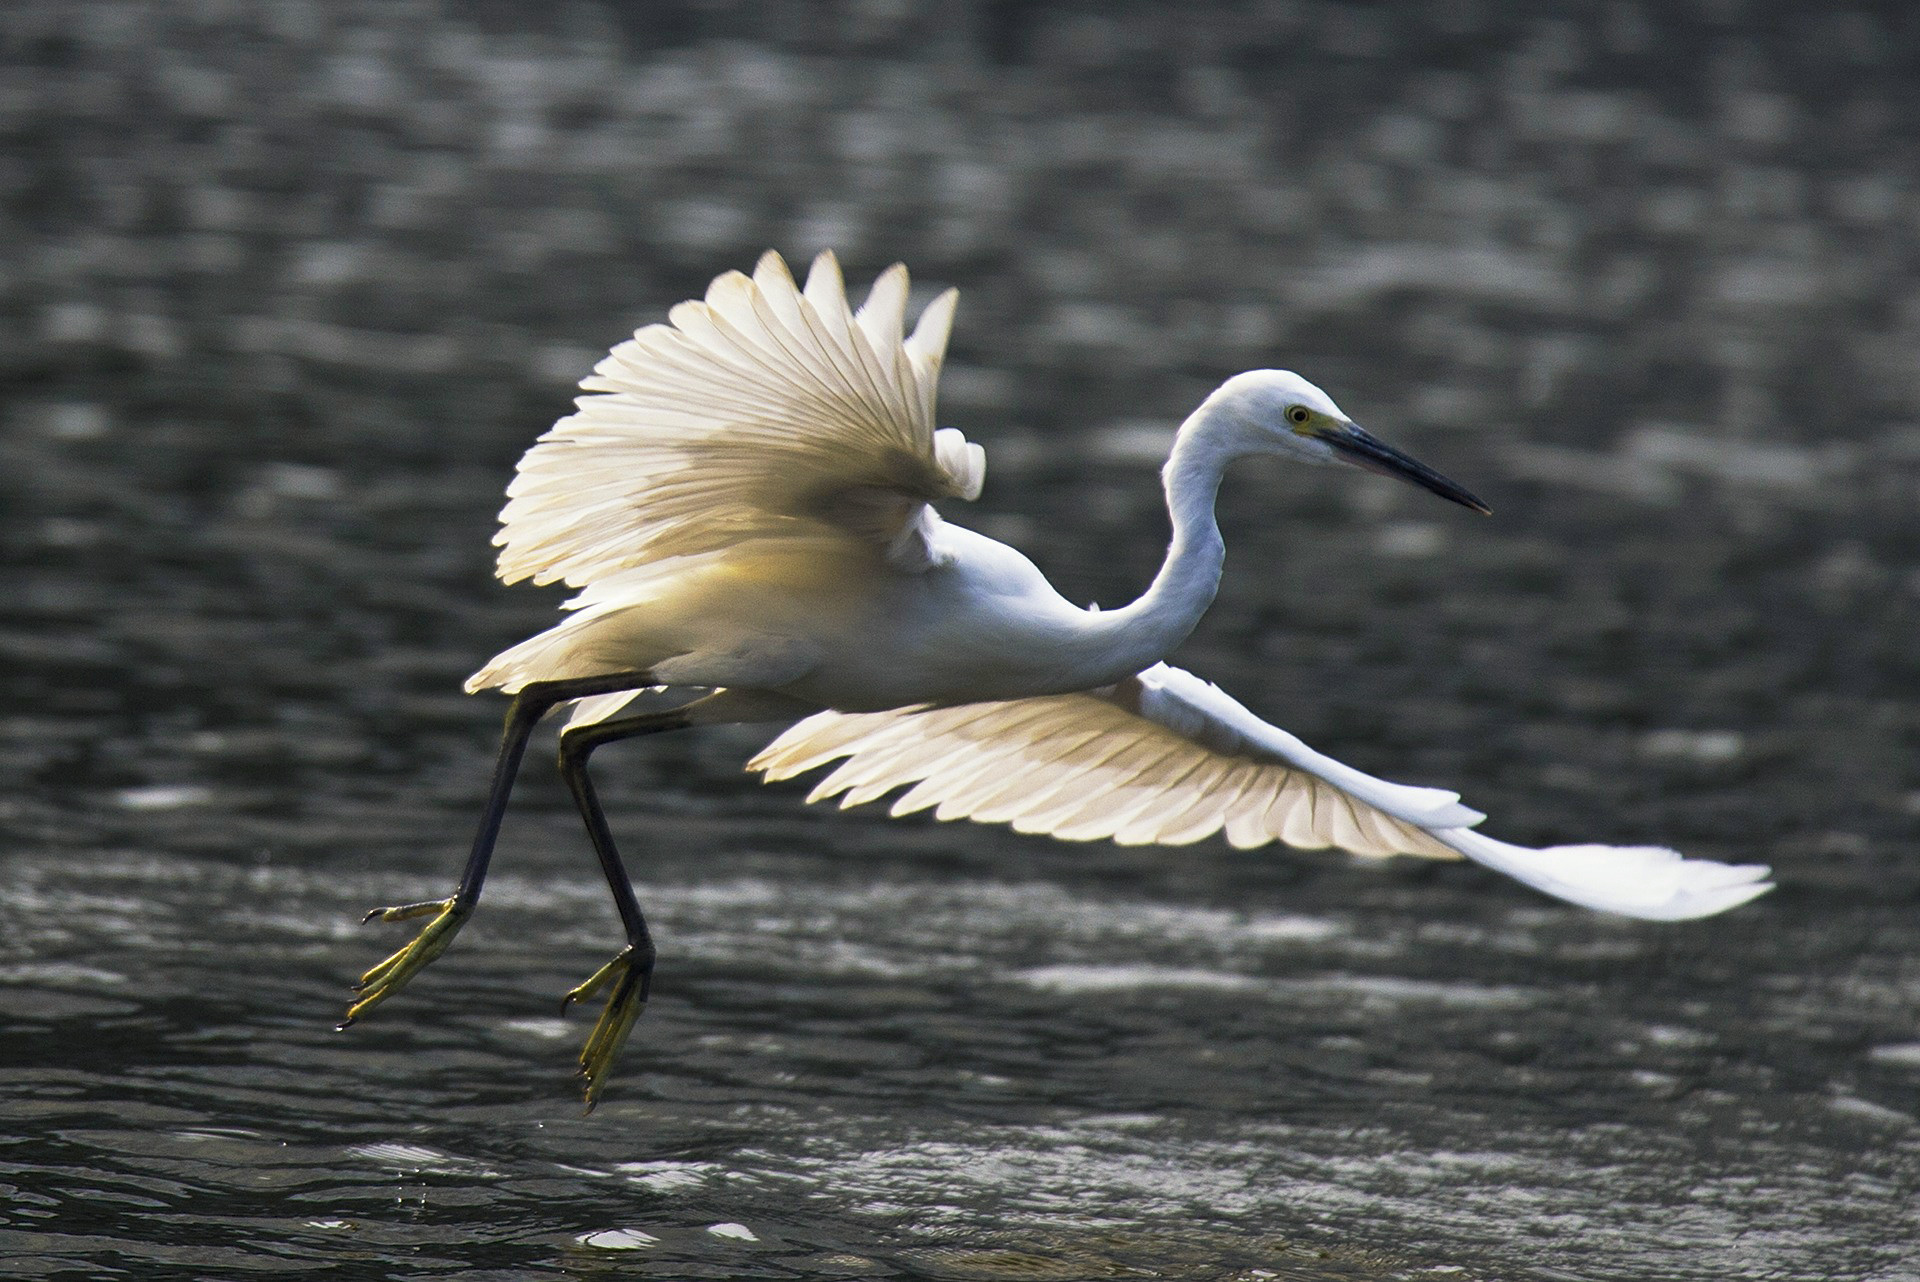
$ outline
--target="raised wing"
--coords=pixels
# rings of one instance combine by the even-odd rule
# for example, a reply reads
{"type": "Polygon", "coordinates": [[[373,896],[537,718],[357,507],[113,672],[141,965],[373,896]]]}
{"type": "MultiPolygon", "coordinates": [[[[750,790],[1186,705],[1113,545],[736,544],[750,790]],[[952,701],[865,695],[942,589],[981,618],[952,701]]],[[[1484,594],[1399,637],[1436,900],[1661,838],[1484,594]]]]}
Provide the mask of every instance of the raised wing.
{"type": "Polygon", "coordinates": [[[932,808],[936,818],[1009,823],[1017,830],[1073,840],[1111,839],[1124,844],[1182,844],[1224,831],[1227,841],[1243,849],[1277,841],[1301,848],[1339,847],[1367,857],[1402,853],[1444,858],[1468,857],[1554,896],[1604,911],[1661,919],[1703,916],[1730,908],[1768,890],[1767,867],[1685,859],[1674,851],[1651,847],[1567,846],[1536,850],[1499,842],[1470,830],[1485,816],[1460,804],[1455,793],[1388,783],[1324,757],[1193,675],[1163,664],[1103,690],[1011,701],[857,714],[819,713],[790,728],[748,764],[775,780],[846,758],[813,789],[808,801],[839,796],[843,807],[864,803],[907,785],[891,808],[896,815],[932,808]]]}
{"type": "Polygon", "coordinates": [[[589,392],[521,460],[497,534],[499,578],[580,586],[668,559],[714,552],[754,539],[833,534],[877,547],[902,569],[927,565],[928,501],[978,496],[984,473],[984,453],[951,429],[934,429],[935,390],[957,296],[951,289],[925,308],[911,337],[903,337],[909,277],[900,264],[881,274],[858,314],[849,305],[837,262],[829,252],[815,259],[803,292],[778,254],[768,252],[751,276],[729,271],[715,280],[704,299],[676,305],[667,324],[650,325],[613,349],[581,386],[589,392]]]}

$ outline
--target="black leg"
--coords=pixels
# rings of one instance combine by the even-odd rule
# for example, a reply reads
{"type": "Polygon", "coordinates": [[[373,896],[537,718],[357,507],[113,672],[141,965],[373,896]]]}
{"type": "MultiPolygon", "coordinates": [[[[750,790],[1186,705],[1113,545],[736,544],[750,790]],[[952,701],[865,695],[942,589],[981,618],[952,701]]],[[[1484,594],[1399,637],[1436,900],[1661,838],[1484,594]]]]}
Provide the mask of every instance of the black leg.
{"type": "Polygon", "coordinates": [[[648,999],[656,950],[586,767],[593,751],[605,743],[683,728],[691,724],[684,707],[573,728],[561,734],[558,768],[574,797],[622,921],[628,942],[625,948],[585,982],[566,994],[563,1010],[611,983],[614,987],[580,1057],[580,1071],[585,1080],[586,1110],[593,1111],[611,1064],[648,999]]]}
{"type": "Polygon", "coordinates": [[[631,672],[532,684],[514,695],[506,717],[500,750],[487,801],[460,884],[452,898],[373,909],[364,920],[400,921],[430,915],[434,917],[413,941],[365,973],[355,988],[358,995],[339,1027],[343,1029],[396,991],[444,951],[476,906],[522,756],[534,726],[556,703],[653,684],[648,674],[631,672]]]}

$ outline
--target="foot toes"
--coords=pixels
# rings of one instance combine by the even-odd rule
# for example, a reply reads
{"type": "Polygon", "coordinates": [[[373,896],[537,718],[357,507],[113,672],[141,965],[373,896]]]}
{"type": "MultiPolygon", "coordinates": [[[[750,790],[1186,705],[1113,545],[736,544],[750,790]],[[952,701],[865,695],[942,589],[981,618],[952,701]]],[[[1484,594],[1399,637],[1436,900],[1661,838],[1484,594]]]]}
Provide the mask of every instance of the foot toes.
{"type": "Polygon", "coordinates": [[[453,911],[456,905],[454,898],[432,901],[423,901],[399,905],[379,907],[370,910],[362,919],[362,925],[377,919],[388,921],[409,920],[430,914],[443,915],[453,911]]]}
{"type": "Polygon", "coordinates": [[[631,949],[625,949],[610,960],[585,981],[568,992],[563,999],[562,1008],[563,1013],[574,1003],[584,1000],[597,992],[609,982],[617,978],[624,978],[631,965],[631,949]]]}
{"type": "Polygon", "coordinates": [[[458,908],[455,898],[374,909],[365,919],[402,920],[433,914],[433,918],[412,941],[365,972],[352,987],[358,998],[351,1003],[339,1028],[347,1028],[369,1009],[397,991],[419,971],[445,951],[470,911],[458,908]]]}
{"type": "Polygon", "coordinates": [[[632,950],[625,950],[575,992],[583,997],[603,986],[617,973],[618,980],[585,1044],[579,1059],[579,1075],[584,1078],[585,1112],[592,1112],[608,1078],[611,1065],[645,1006],[650,985],[651,967],[635,967],[632,950]]]}

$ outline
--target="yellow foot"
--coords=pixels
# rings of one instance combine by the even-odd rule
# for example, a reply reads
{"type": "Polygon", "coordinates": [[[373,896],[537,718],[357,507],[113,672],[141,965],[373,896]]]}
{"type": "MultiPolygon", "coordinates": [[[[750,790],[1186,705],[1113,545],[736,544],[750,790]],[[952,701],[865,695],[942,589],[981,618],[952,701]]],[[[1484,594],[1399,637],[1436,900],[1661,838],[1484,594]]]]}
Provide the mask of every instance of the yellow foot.
{"type": "Polygon", "coordinates": [[[638,957],[631,945],[566,995],[562,1011],[612,983],[613,988],[580,1056],[579,1071],[585,1082],[585,1113],[592,1113],[604,1086],[611,1064],[645,1005],[649,992],[653,961],[650,949],[644,958],[638,957]]]}
{"type": "Polygon", "coordinates": [[[471,908],[459,908],[455,899],[450,899],[378,908],[368,913],[363,920],[402,921],[433,914],[433,918],[414,940],[366,972],[353,988],[360,995],[349,1007],[339,1029],[346,1029],[370,1009],[400,989],[418,972],[444,952],[471,912],[471,908]]]}

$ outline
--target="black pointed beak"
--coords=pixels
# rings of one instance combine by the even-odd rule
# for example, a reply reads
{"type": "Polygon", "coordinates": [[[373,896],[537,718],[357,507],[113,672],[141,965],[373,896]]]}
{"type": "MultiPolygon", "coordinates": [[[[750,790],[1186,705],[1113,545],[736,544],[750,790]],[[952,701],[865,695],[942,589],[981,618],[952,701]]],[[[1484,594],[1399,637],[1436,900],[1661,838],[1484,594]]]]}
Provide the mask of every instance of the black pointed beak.
{"type": "Polygon", "coordinates": [[[1446,477],[1375,437],[1352,422],[1344,422],[1316,435],[1333,449],[1342,460],[1365,469],[1415,484],[1449,500],[1484,514],[1491,515],[1491,509],[1471,493],[1446,477]]]}

